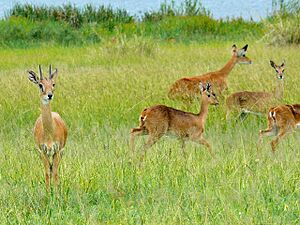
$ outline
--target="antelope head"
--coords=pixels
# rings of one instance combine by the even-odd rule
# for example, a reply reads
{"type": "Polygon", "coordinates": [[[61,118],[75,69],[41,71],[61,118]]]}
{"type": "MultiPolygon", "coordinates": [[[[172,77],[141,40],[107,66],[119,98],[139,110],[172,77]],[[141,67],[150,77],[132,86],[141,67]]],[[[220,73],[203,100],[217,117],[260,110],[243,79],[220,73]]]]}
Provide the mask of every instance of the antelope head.
{"type": "Polygon", "coordinates": [[[270,65],[275,69],[277,76],[277,77],[279,80],[283,80],[284,78],[285,63],[284,60],[280,66],[279,66],[275,64],[271,59],[270,61],[270,65]]]}
{"type": "Polygon", "coordinates": [[[233,55],[236,59],[236,63],[241,64],[252,64],[251,58],[250,60],[246,55],[247,50],[248,46],[248,44],[247,44],[242,48],[240,49],[239,50],[235,44],[232,47],[232,57],[233,55]]]}
{"type": "Polygon", "coordinates": [[[29,77],[28,75],[28,79],[39,87],[40,91],[40,95],[42,104],[47,105],[53,99],[55,87],[55,81],[58,75],[58,72],[56,68],[53,72],[50,64],[49,69],[49,77],[43,77],[42,68],[41,70],[41,65],[39,65],[39,70],[40,76],[38,77],[36,73],[34,71],[30,70],[28,71],[29,77]]]}
{"type": "Polygon", "coordinates": [[[200,93],[202,97],[203,98],[207,99],[208,103],[212,105],[218,105],[219,103],[219,102],[215,93],[213,92],[211,84],[208,81],[206,85],[205,84],[203,85],[200,81],[199,89],[200,87],[200,93]]]}

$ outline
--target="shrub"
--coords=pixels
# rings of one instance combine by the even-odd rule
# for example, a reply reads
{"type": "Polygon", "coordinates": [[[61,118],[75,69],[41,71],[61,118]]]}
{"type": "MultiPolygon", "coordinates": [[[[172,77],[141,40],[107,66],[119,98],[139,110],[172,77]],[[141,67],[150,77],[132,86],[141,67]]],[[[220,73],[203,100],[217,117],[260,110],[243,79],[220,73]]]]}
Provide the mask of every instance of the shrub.
{"type": "Polygon", "coordinates": [[[270,44],[277,45],[296,44],[300,44],[300,1],[292,0],[284,4],[283,3],[278,11],[274,11],[272,15],[266,20],[265,24],[267,29],[265,37],[270,44]]]}

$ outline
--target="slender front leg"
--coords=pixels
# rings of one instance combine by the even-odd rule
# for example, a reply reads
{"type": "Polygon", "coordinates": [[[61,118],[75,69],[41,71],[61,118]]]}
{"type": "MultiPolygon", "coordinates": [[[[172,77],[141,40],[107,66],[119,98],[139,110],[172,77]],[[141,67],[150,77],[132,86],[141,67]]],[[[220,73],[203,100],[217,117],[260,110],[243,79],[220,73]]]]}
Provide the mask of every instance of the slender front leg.
{"type": "Polygon", "coordinates": [[[200,137],[200,139],[194,141],[198,142],[198,143],[206,146],[209,152],[213,159],[214,158],[215,158],[214,154],[210,145],[203,137],[200,137]]]}
{"type": "Polygon", "coordinates": [[[54,182],[55,188],[58,189],[59,183],[59,179],[58,172],[59,166],[61,159],[61,155],[59,151],[56,151],[56,152],[53,157],[53,167],[52,171],[54,182]]]}
{"type": "Polygon", "coordinates": [[[50,162],[46,154],[47,153],[42,152],[44,153],[40,154],[40,156],[43,162],[44,166],[45,178],[45,182],[47,191],[50,191],[50,180],[51,176],[50,167],[50,162]]]}
{"type": "Polygon", "coordinates": [[[184,155],[185,157],[186,155],[186,150],[185,152],[186,142],[184,138],[181,138],[181,145],[182,151],[184,155]]]}

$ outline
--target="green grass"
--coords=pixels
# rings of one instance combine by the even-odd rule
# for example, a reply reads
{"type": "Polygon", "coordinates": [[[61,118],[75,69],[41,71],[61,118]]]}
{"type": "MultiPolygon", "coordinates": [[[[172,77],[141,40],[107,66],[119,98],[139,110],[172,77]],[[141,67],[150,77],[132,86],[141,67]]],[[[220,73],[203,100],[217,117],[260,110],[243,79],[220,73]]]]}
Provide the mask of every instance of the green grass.
{"type": "MultiPolygon", "coordinates": [[[[0,50],[0,128],[0,220],[2,224],[203,224],[299,224],[300,204],[300,164],[299,140],[296,135],[290,135],[281,142],[276,153],[272,155],[268,137],[258,151],[256,145],[259,129],[266,128],[266,119],[251,116],[241,125],[233,120],[238,115],[232,115],[232,121],[226,123],[223,103],[218,107],[210,107],[205,136],[212,145],[216,158],[212,159],[204,147],[188,142],[186,158],[181,151],[179,141],[171,138],[163,138],[149,150],[143,164],[138,163],[141,147],[146,138],[137,138],[137,148],[133,155],[129,149],[128,143],[130,128],[137,126],[140,113],[145,107],[156,104],[166,104],[180,109],[184,109],[184,104],[167,99],[166,94],[169,86],[178,78],[195,75],[220,68],[226,63],[230,56],[232,42],[212,43],[207,45],[170,43],[164,44],[138,37],[134,40],[124,38],[114,43],[84,47],[44,47],[28,49],[13,49],[0,50]],[[35,121],[39,114],[39,89],[27,80],[26,69],[37,69],[38,63],[45,67],[51,63],[60,70],[52,110],[59,112],[69,127],[69,136],[60,169],[61,189],[58,195],[46,194],[42,164],[35,149],[32,132],[35,121]]],[[[237,65],[229,76],[229,92],[241,90],[270,90],[275,86],[274,71],[269,64],[269,58],[279,63],[282,59],[286,59],[286,90],[283,103],[299,103],[299,47],[267,47],[260,43],[250,42],[247,55],[254,61],[253,65],[237,65]]],[[[200,106],[196,101],[189,111],[197,112],[200,106]]],[[[244,46],[245,42],[237,42],[238,46],[244,46]]]]}
{"type": "Polygon", "coordinates": [[[139,19],[130,15],[126,10],[117,9],[113,9],[109,6],[94,7],[90,5],[80,8],[72,5],[56,6],[36,6],[28,4],[16,4],[7,14],[6,18],[0,20],[0,46],[7,48],[22,48],[35,47],[43,45],[83,46],[102,42],[104,43],[116,38],[120,38],[124,36],[128,38],[143,37],[163,41],[169,40],[188,43],[191,42],[206,43],[209,41],[255,39],[263,36],[263,22],[246,21],[241,18],[235,19],[218,20],[214,19],[208,11],[203,8],[199,0],[184,0],[180,7],[168,1],[161,5],[160,9],[156,11],[145,12],[139,19]]]}

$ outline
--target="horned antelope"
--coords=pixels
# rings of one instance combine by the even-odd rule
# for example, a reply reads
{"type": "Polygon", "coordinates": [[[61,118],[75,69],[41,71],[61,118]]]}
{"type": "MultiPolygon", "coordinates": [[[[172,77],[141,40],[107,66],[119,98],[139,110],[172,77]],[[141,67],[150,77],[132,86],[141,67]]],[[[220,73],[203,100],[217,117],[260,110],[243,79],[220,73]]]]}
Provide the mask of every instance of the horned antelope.
{"type": "Polygon", "coordinates": [[[52,176],[54,179],[54,184],[57,189],[58,186],[59,179],[58,174],[58,169],[61,158],[62,150],[65,145],[67,137],[67,130],[66,126],[64,122],[58,113],[52,112],[50,107],[50,103],[53,99],[55,87],[55,82],[57,78],[58,74],[57,68],[53,72],[50,64],[49,69],[49,78],[43,77],[41,66],[39,65],[40,78],[35,72],[31,70],[28,71],[29,75],[29,80],[38,86],[40,90],[41,110],[41,114],[36,121],[34,128],[34,136],[35,142],[38,148],[40,156],[43,162],[45,171],[45,180],[47,191],[50,187],[50,180],[52,176]]]}
{"type": "Polygon", "coordinates": [[[191,77],[185,77],[178,80],[172,85],[170,89],[168,94],[169,98],[174,99],[179,98],[187,102],[191,102],[193,99],[199,95],[198,87],[200,82],[204,83],[211,82],[217,94],[222,96],[223,91],[228,88],[227,81],[228,76],[231,71],[237,63],[240,64],[250,64],[253,62],[245,55],[248,47],[246,44],[242,49],[238,49],[236,45],[232,45],[232,56],[225,66],[219,70],[213,72],[205,73],[207,74],[191,77]]]}
{"type": "Polygon", "coordinates": [[[131,139],[130,143],[133,151],[134,149],[134,140],[136,136],[145,135],[149,135],[147,141],[144,146],[144,150],[142,156],[143,160],[146,150],[152,146],[155,142],[163,136],[168,134],[172,134],[178,137],[182,142],[182,147],[184,150],[185,142],[188,138],[189,139],[200,144],[205,145],[208,149],[211,155],[213,156],[212,148],[208,142],[203,138],[204,127],[208,112],[208,105],[216,105],[219,103],[217,97],[213,91],[210,84],[203,85],[200,82],[200,91],[198,84],[198,89],[201,94],[201,105],[200,112],[197,114],[182,111],[163,105],[157,105],[147,108],[143,110],[140,116],[140,124],[138,127],[131,129],[131,139]]]}
{"type": "Polygon", "coordinates": [[[260,138],[260,142],[263,136],[269,136],[276,135],[275,139],[271,141],[272,152],[273,151],[274,153],[279,142],[287,133],[292,131],[296,129],[298,127],[300,127],[300,104],[295,104],[293,105],[282,105],[275,107],[270,108],[268,114],[268,128],[264,130],[260,130],[259,134],[260,138]]]}
{"type": "Polygon", "coordinates": [[[241,116],[246,113],[250,113],[258,115],[262,115],[267,112],[267,111],[270,106],[275,104],[282,99],[284,90],[284,75],[285,65],[284,61],[280,66],[276,65],[271,59],[270,64],[275,70],[276,72],[277,85],[272,92],[262,92],[264,91],[256,92],[246,91],[236,92],[230,95],[226,100],[226,118],[228,119],[229,115],[231,111],[239,111],[241,116]]]}

